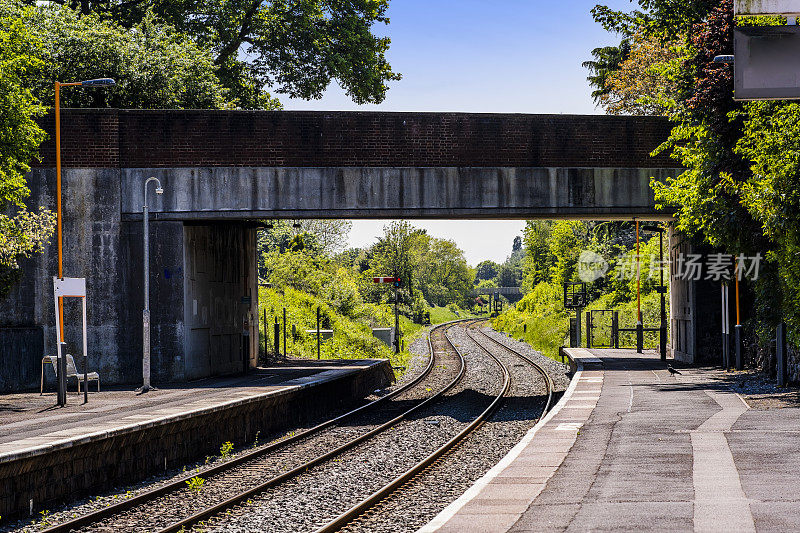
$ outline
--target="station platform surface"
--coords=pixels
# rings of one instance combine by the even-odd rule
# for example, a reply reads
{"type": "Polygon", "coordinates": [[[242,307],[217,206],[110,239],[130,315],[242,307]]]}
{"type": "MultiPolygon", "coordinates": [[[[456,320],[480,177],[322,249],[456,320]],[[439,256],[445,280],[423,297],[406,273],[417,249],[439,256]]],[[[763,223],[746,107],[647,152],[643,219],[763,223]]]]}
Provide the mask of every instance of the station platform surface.
{"type": "Polygon", "coordinates": [[[724,372],[700,369],[680,369],[681,375],[671,375],[657,355],[623,350],[569,350],[581,366],[561,401],[506,457],[463,495],[419,531],[424,532],[488,532],[649,530],[690,531],[800,531],[800,493],[797,489],[797,474],[800,470],[800,407],[752,408],[732,390],[724,372]]]}
{"type": "Polygon", "coordinates": [[[310,386],[342,375],[359,371],[376,364],[375,360],[304,360],[290,359],[270,367],[254,369],[246,375],[219,377],[180,383],[157,384],[157,389],[143,394],[134,392],[135,386],[122,387],[117,386],[95,392],[95,383],[90,384],[89,402],[85,405],[83,392],[77,394],[73,381],[68,394],[66,407],[55,407],[56,393],[51,391],[41,395],[37,392],[0,395],[0,462],[20,453],[85,439],[90,436],[123,429],[152,425],[171,418],[192,416],[198,413],[304,386],[310,386]]]}
{"type": "Polygon", "coordinates": [[[21,516],[78,498],[97,494],[112,487],[125,485],[214,454],[227,442],[242,446],[273,435],[359,401],[392,382],[393,372],[388,360],[289,360],[284,363],[251,371],[248,375],[215,378],[186,383],[159,385],[157,390],[138,395],[132,387],[90,392],[88,404],[83,404],[83,395],[70,391],[66,408],[55,407],[55,392],[41,396],[37,393],[0,395],[0,514],[3,518],[21,516]]]}

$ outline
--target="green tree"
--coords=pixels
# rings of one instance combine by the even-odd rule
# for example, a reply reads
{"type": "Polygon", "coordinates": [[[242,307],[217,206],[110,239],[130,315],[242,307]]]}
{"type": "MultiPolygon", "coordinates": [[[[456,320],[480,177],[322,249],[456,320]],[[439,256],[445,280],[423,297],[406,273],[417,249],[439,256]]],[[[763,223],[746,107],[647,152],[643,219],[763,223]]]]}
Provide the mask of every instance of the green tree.
{"type": "Polygon", "coordinates": [[[499,266],[496,262],[489,260],[485,260],[478,264],[476,268],[476,273],[475,282],[477,283],[481,280],[490,280],[494,279],[497,275],[498,270],[499,266]]]}
{"type": "Polygon", "coordinates": [[[637,32],[633,37],[628,57],[621,62],[616,70],[609,72],[605,79],[605,89],[597,99],[608,114],[653,115],[666,115],[671,110],[678,88],[678,83],[673,74],[684,50],[679,41],[665,41],[659,35],[648,35],[643,32],[637,32]]]}
{"type": "Polygon", "coordinates": [[[628,12],[612,9],[604,5],[596,5],[591,11],[593,18],[608,31],[621,35],[620,45],[597,48],[592,51],[593,59],[582,64],[592,73],[587,79],[594,90],[592,95],[597,103],[602,103],[602,99],[610,94],[609,80],[613,74],[621,69],[623,64],[629,57],[634,36],[638,34],[646,39],[657,38],[665,42],[676,40],[692,33],[693,26],[703,21],[718,4],[718,0],[636,0],[639,9],[628,12]]]}
{"type": "Polygon", "coordinates": [[[419,265],[415,271],[418,285],[425,299],[431,304],[442,306],[452,303],[463,306],[468,305],[472,295],[474,274],[468,265],[463,253],[452,240],[429,237],[420,241],[424,244],[417,259],[419,265]]]}
{"type": "Polygon", "coordinates": [[[274,100],[264,88],[296,98],[319,98],[334,79],[356,103],[379,103],[386,97],[387,83],[400,78],[391,68],[385,57],[391,40],[372,34],[374,24],[389,24],[386,15],[388,0],[191,0],[136,0],[127,2],[56,0],[63,5],[79,5],[81,14],[96,13],[128,27],[134,27],[146,18],[148,12],[153,12],[160,20],[193,37],[200,46],[212,50],[217,74],[228,89],[237,106],[244,108],[274,107],[274,100]]]}
{"type": "Polygon", "coordinates": [[[591,52],[593,59],[583,62],[582,66],[591,72],[587,79],[593,89],[591,96],[598,105],[609,92],[607,85],[608,80],[612,73],[618,70],[620,66],[628,57],[630,53],[630,43],[628,39],[623,39],[619,46],[608,46],[595,48],[591,52]]]}
{"type": "Polygon", "coordinates": [[[32,73],[42,66],[37,53],[41,48],[41,42],[32,35],[19,18],[6,15],[3,9],[0,16],[0,296],[5,295],[19,275],[19,259],[41,251],[53,232],[54,218],[51,212],[42,206],[37,212],[30,212],[23,201],[31,194],[24,181],[24,174],[30,170],[28,162],[38,155],[38,147],[45,135],[34,119],[43,113],[43,109],[26,84],[32,73]]]}
{"type": "Polygon", "coordinates": [[[517,264],[513,264],[506,262],[500,266],[497,278],[499,287],[517,287],[521,286],[522,278],[522,272],[521,265],[517,264]]]}
{"type": "Polygon", "coordinates": [[[580,253],[589,243],[587,225],[582,221],[558,221],[553,226],[549,241],[549,251],[553,258],[550,278],[552,282],[559,286],[568,281],[574,281],[576,276],[578,259],[580,253]]]}
{"type": "Polygon", "coordinates": [[[723,0],[704,23],[698,25],[692,33],[691,44],[692,53],[684,61],[683,68],[688,74],[688,86],[671,119],[676,122],[669,140],[661,149],[672,149],[672,154],[687,170],[675,178],[662,183],[654,182],[655,196],[658,204],[678,209],[678,228],[688,235],[701,235],[712,246],[733,252],[752,252],[765,246],[760,228],[741,202],[740,187],[750,175],[749,163],[734,150],[737,141],[742,135],[741,105],[733,100],[733,68],[713,64],[713,57],[732,49],[734,20],[731,0],[723,0]]]}
{"type": "Polygon", "coordinates": [[[67,107],[168,108],[223,108],[232,106],[227,91],[217,77],[211,51],[196,44],[189,37],[176,32],[173,27],[157,22],[151,14],[132,28],[124,28],[110,21],[105,21],[93,14],[81,16],[70,8],[53,5],[44,5],[19,11],[19,15],[23,22],[43,45],[40,52],[41,63],[35,77],[30,80],[33,93],[41,103],[51,107],[54,103],[53,80],[74,81],[104,77],[114,78],[118,85],[111,89],[62,90],[62,105],[67,107]]]}
{"type": "Polygon", "coordinates": [[[759,283],[762,318],[771,325],[780,320],[785,320],[795,332],[800,331],[800,265],[797,260],[800,255],[800,219],[796,216],[800,209],[800,105],[786,102],[750,102],[745,105],[745,120],[743,134],[737,145],[736,151],[750,161],[752,174],[740,190],[743,204],[762,227],[766,235],[774,245],[767,258],[776,265],[780,279],[763,278],[759,283]],[[781,300],[781,306],[774,304],[781,300]]]}
{"type": "Polygon", "coordinates": [[[409,295],[413,294],[415,282],[415,270],[418,264],[417,260],[418,254],[413,253],[413,249],[421,237],[425,234],[406,221],[392,221],[384,227],[384,234],[373,247],[373,255],[370,265],[372,273],[376,276],[393,276],[400,277],[403,281],[403,291],[409,295]]]}
{"type": "Polygon", "coordinates": [[[554,260],[550,250],[549,241],[553,223],[546,221],[527,221],[523,234],[524,247],[526,254],[523,264],[523,271],[524,277],[523,286],[527,292],[539,283],[549,279],[554,260]]]}
{"type": "Polygon", "coordinates": [[[348,240],[349,233],[352,227],[352,221],[339,219],[307,219],[300,221],[300,226],[301,230],[314,235],[323,253],[329,256],[332,256],[346,247],[348,240]]]}

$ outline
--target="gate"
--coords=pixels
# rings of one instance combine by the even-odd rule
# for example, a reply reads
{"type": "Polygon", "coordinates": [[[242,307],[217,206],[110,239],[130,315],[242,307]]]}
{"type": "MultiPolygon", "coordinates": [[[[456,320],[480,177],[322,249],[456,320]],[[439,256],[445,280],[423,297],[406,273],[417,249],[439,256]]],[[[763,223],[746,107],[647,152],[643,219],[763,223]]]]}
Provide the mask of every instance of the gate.
{"type": "Polygon", "coordinates": [[[591,310],[586,314],[587,326],[587,347],[606,348],[613,348],[618,346],[618,334],[617,330],[618,320],[618,312],[610,309],[604,310],[591,310]]]}

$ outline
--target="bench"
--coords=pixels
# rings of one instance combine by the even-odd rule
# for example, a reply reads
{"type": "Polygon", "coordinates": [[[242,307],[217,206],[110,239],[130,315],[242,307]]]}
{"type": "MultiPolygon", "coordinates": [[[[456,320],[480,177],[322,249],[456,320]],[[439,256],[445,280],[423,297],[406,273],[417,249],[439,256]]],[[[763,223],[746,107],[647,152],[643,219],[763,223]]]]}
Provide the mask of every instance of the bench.
{"type": "MultiPolygon", "coordinates": [[[[93,381],[97,381],[97,392],[100,392],[100,378],[98,372],[88,372],[86,376],[82,373],[78,373],[72,354],[66,354],[67,380],[70,378],[75,378],[77,382],[77,389],[80,394],[81,390],[81,382],[85,381],[89,382],[93,381]]],[[[42,360],[40,391],[40,395],[43,395],[44,379],[44,369],[47,362],[51,363],[54,371],[58,376],[57,363],[57,356],[45,356],[42,360]]]]}

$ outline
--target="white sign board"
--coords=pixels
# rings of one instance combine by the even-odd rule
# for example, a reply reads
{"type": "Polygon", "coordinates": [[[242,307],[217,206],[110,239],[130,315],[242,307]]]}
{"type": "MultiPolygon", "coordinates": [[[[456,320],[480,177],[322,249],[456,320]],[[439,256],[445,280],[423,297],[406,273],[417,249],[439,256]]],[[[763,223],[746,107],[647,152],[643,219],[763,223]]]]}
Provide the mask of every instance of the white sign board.
{"type": "Polygon", "coordinates": [[[742,27],[734,29],[734,99],[739,100],[800,100],[800,26],[786,26],[742,27]]]}
{"type": "Polygon", "coordinates": [[[735,0],[734,5],[734,10],[736,15],[764,15],[771,14],[794,15],[800,15],[800,0],[735,0]]]}
{"type": "MultiPolygon", "coordinates": [[[[54,288],[54,297],[56,324],[57,346],[57,356],[60,362],[62,355],[62,344],[64,340],[61,334],[62,327],[61,320],[61,314],[59,310],[59,298],[68,297],[82,297],[82,326],[83,356],[87,357],[87,316],[86,293],[86,285],[85,278],[60,278],[53,276],[54,288]]],[[[84,386],[88,387],[88,383],[84,381],[84,386]]],[[[58,368],[64,368],[60,364],[58,368]]]]}
{"type": "Polygon", "coordinates": [[[85,278],[60,278],[54,277],[54,289],[56,297],[86,297],[86,283],[85,278]]]}

